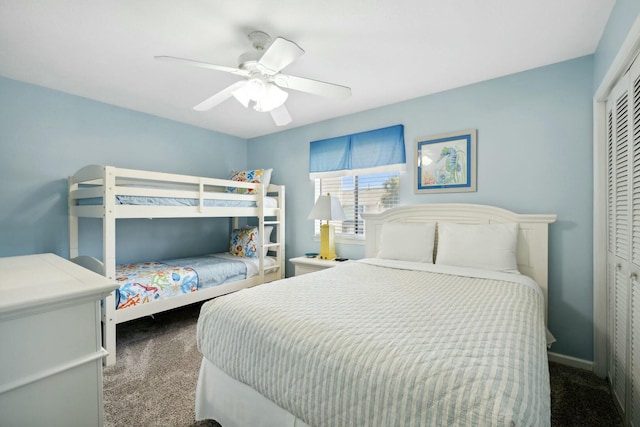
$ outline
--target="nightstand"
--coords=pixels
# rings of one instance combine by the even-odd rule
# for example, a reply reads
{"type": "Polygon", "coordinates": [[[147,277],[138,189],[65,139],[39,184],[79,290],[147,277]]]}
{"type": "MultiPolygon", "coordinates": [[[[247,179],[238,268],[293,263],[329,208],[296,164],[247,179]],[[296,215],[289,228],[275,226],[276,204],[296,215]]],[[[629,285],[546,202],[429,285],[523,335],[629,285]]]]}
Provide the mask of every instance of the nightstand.
{"type": "Polygon", "coordinates": [[[348,261],[342,261],[342,262],[331,260],[325,260],[317,258],[310,258],[303,256],[290,259],[289,261],[293,263],[295,267],[295,276],[299,276],[305,274],[331,268],[348,261]]]}

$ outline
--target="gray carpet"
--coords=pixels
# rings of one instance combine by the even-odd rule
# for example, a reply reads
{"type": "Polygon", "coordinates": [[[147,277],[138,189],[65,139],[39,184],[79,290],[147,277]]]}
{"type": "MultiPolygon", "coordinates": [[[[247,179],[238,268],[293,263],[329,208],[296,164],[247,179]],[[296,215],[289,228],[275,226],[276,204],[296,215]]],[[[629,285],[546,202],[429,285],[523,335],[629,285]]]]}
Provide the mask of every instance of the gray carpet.
{"type": "Polygon", "coordinates": [[[195,390],[201,358],[196,346],[196,324],[201,303],[191,306],[128,322],[117,326],[117,361],[115,365],[105,368],[103,377],[105,418],[105,427],[187,426],[200,427],[220,427],[215,421],[195,422],[194,415],[195,390]]]}
{"type": "MultiPolygon", "coordinates": [[[[200,304],[190,306],[157,315],[153,319],[149,317],[122,324],[117,327],[117,364],[104,370],[104,389],[105,427],[141,427],[153,426],[220,427],[215,421],[195,422],[194,417],[195,390],[201,357],[196,346],[196,325],[200,304]]],[[[622,422],[615,408],[606,382],[589,372],[553,363],[550,363],[551,386],[552,426],[620,426],[622,422]]]]}

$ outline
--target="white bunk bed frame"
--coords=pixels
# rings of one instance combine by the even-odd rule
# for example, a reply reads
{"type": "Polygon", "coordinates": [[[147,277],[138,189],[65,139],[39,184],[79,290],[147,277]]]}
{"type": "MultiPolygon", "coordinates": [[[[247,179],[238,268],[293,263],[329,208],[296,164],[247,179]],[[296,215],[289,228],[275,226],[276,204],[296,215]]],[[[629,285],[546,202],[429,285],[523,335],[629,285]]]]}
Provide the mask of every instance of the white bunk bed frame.
{"type": "Polygon", "coordinates": [[[91,165],[83,168],[69,178],[69,237],[70,259],[83,266],[116,281],[116,219],[233,217],[233,227],[238,228],[238,218],[257,218],[259,236],[264,236],[264,225],[275,225],[275,243],[264,244],[262,237],[258,239],[259,274],[253,277],[149,303],[116,310],[115,292],[111,293],[102,303],[102,322],[103,344],[108,353],[105,364],[114,365],[116,360],[116,324],[212,298],[252,286],[283,278],[285,269],[285,186],[271,185],[267,188],[260,184],[233,181],[229,180],[126,169],[109,166],[91,165]],[[80,256],[78,228],[79,218],[101,218],[103,223],[102,241],[103,245],[103,257],[101,261],[89,256],[80,256]],[[155,197],[188,198],[199,200],[195,206],[124,205],[116,204],[116,195],[155,197]],[[253,207],[216,207],[204,206],[207,200],[252,201],[258,204],[253,207]],[[265,270],[264,258],[268,252],[275,254],[276,265],[265,270]],[[225,192],[228,187],[254,189],[254,194],[239,194],[225,192]],[[101,198],[101,205],[78,205],[78,200],[101,198]],[[277,208],[265,207],[264,199],[268,195],[277,200],[277,208]]]}

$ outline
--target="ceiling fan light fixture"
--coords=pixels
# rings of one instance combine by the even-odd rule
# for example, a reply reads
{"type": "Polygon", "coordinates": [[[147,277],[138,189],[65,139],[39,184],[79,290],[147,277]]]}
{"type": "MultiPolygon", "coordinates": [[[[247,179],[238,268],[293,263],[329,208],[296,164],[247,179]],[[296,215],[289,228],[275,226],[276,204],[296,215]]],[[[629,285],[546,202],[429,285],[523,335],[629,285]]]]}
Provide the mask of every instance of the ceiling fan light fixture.
{"type": "Polygon", "coordinates": [[[254,110],[261,112],[268,112],[277,108],[284,104],[288,97],[288,93],[269,82],[266,86],[266,95],[260,100],[258,100],[254,106],[254,110]]]}
{"type": "Polygon", "coordinates": [[[263,99],[267,94],[267,88],[265,83],[262,79],[256,78],[250,78],[245,86],[247,94],[251,100],[255,101],[259,101],[263,99]]]}

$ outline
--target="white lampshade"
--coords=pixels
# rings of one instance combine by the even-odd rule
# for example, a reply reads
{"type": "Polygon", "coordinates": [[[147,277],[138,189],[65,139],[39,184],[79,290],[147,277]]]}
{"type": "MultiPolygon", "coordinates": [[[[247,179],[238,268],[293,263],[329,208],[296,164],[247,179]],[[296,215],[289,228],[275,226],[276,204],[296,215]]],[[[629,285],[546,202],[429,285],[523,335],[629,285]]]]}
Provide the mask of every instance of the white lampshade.
{"type": "Polygon", "coordinates": [[[308,217],[308,219],[312,219],[332,221],[338,221],[345,220],[346,216],[338,198],[330,195],[320,195],[318,198],[313,208],[308,217]]]}
{"type": "Polygon", "coordinates": [[[267,112],[279,107],[284,104],[288,97],[288,93],[278,87],[272,83],[268,83],[266,87],[266,95],[260,99],[256,101],[254,108],[256,111],[263,112],[267,112]]]}
{"type": "Polygon", "coordinates": [[[255,101],[259,101],[263,99],[267,94],[267,84],[262,80],[258,78],[252,78],[247,81],[246,86],[247,94],[251,100],[255,101]]]}

